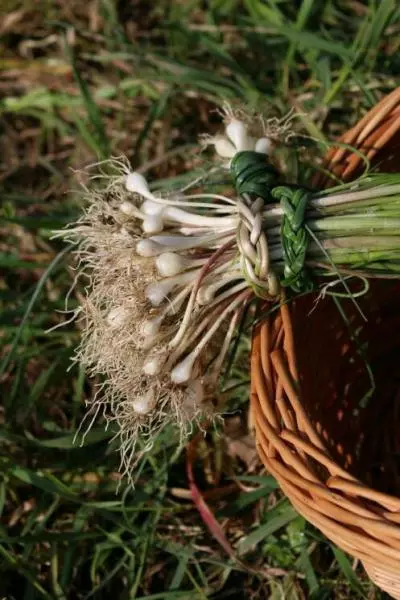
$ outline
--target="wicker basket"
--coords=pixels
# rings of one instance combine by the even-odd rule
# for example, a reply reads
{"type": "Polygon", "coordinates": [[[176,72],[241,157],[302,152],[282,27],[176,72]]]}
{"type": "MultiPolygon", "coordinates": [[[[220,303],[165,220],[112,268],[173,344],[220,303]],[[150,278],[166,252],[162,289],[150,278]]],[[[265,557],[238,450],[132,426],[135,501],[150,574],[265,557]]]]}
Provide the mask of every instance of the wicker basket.
{"type": "MultiPolygon", "coordinates": [[[[400,148],[400,87],[385,97],[358,122],[358,124],[348,131],[340,140],[343,143],[359,149],[366,157],[371,162],[386,172],[398,172],[400,168],[399,152],[400,148]]],[[[328,171],[338,176],[344,181],[349,181],[358,175],[363,165],[362,154],[354,153],[350,149],[333,147],[327,154],[325,162],[328,171]]],[[[334,180],[320,173],[313,181],[314,185],[319,188],[334,184],[334,180]]]]}
{"type": "MultiPolygon", "coordinates": [[[[251,409],[259,455],[267,469],[274,475],[296,509],[342,549],[360,559],[371,579],[395,598],[400,599],[400,439],[400,373],[398,367],[400,340],[399,282],[376,281],[360,300],[361,307],[368,318],[367,327],[351,301],[343,303],[348,321],[346,325],[333,300],[327,297],[318,301],[315,295],[304,296],[282,306],[256,328],[253,340],[251,372],[252,378],[251,409]],[[376,387],[373,397],[367,398],[371,385],[366,366],[367,362],[373,369],[376,387]]],[[[398,149],[400,125],[400,88],[385,98],[341,139],[360,148],[380,170],[399,169],[398,149]]],[[[360,172],[363,160],[346,149],[339,148],[329,153],[327,159],[328,168],[347,180],[360,172]]],[[[318,177],[319,186],[328,184],[322,177],[318,177]]]]}

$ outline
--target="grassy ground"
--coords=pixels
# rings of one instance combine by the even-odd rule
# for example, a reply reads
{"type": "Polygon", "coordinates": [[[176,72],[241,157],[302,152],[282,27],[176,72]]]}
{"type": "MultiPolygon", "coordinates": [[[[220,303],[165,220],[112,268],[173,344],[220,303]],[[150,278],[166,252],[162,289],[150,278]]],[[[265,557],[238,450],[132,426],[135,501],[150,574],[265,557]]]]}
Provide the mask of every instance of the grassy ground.
{"type": "MultiPolygon", "coordinates": [[[[64,298],[72,279],[62,245],[50,240],[52,232],[77,214],[79,199],[71,190],[76,187],[74,170],[111,154],[126,154],[135,166],[144,164],[153,176],[171,177],[196,164],[197,134],[216,130],[219,118],[212,110],[225,99],[241,101],[254,110],[268,108],[283,113],[294,106],[307,132],[320,138],[336,136],[395,85],[399,66],[399,23],[395,0],[302,0],[233,0],[189,1],[95,0],[6,0],[2,2],[0,66],[1,179],[2,187],[0,255],[1,353],[0,377],[3,401],[0,416],[1,457],[0,462],[0,596],[8,600],[59,599],[211,599],[383,598],[364,576],[362,568],[322,538],[318,532],[297,516],[255,460],[254,448],[245,431],[247,388],[242,385],[231,401],[240,411],[228,417],[220,432],[193,442],[188,453],[196,481],[222,529],[207,530],[189,495],[184,449],[177,449],[172,431],[165,432],[138,468],[134,492],[118,479],[118,454],[100,420],[86,437],[75,436],[84,412],[84,399],[93,395],[94,384],[76,366],[67,371],[79,333],[73,324],[46,334],[47,329],[63,321],[64,298]]],[[[247,383],[246,347],[235,375],[238,383],[247,383]]]]}

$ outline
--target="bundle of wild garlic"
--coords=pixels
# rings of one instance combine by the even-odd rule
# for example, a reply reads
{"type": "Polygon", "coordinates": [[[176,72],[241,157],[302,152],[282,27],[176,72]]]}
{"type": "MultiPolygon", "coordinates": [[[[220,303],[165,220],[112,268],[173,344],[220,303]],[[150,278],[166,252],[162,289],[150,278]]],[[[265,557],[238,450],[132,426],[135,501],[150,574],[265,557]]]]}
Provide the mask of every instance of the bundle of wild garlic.
{"type": "Polygon", "coordinates": [[[215,147],[218,160],[216,172],[225,174],[223,184],[209,184],[207,175],[183,189],[161,194],[152,192],[146,179],[123,161],[112,161],[119,173],[106,179],[106,184],[87,191],[88,205],[82,218],[61,234],[76,245],[79,269],[88,279],[85,298],[79,311],[83,331],[76,357],[92,375],[104,375],[104,381],[92,403],[93,420],[102,409],[107,419],[118,422],[123,468],[128,474],[137,456],[136,443],[139,435],[145,440],[144,449],[151,447],[155,434],[168,422],[175,422],[184,438],[194,425],[215,412],[214,399],[223,363],[242,313],[255,296],[269,302],[278,302],[284,286],[296,293],[308,291],[320,285],[322,276],[330,275],[329,285],[322,279],[325,289],[334,283],[348,281],[349,276],[400,276],[400,177],[384,175],[365,176],[356,182],[323,192],[314,192],[299,185],[286,184],[273,163],[278,136],[269,123],[259,120],[253,123],[227,109],[224,134],[205,140],[215,147]]]}

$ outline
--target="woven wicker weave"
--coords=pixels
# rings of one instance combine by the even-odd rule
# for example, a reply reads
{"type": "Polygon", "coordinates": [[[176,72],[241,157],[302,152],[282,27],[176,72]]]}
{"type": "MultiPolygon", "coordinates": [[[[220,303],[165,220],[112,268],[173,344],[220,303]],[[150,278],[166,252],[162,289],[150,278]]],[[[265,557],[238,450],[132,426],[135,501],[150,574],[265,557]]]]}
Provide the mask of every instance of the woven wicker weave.
{"type": "MultiPolygon", "coordinates": [[[[387,172],[400,170],[400,161],[399,157],[400,145],[400,87],[385,97],[358,122],[358,124],[343,135],[340,141],[358,149],[365,155],[367,159],[379,166],[381,170],[387,172]]],[[[359,174],[359,171],[363,164],[363,160],[360,154],[352,152],[350,149],[333,147],[327,154],[325,162],[328,171],[338,176],[344,181],[349,181],[359,174]]],[[[330,184],[329,178],[321,174],[315,178],[313,183],[318,187],[324,187],[330,184]]]]}
{"type": "MultiPolygon", "coordinates": [[[[349,325],[346,325],[333,300],[328,297],[318,301],[315,295],[304,296],[282,306],[256,328],[253,340],[251,372],[252,378],[251,408],[259,454],[265,466],[276,478],[296,509],[337,545],[362,561],[369,576],[376,584],[394,597],[400,599],[400,381],[398,362],[400,355],[400,314],[399,307],[400,286],[398,282],[376,281],[358,303],[369,319],[366,326],[352,301],[343,302],[349,325]],[[366,367],[366,359],[373,369],[376,386],[373,396],[361,408],[358,401],[372,388],[366,367]],[[364,348],[366,356],[360,356],[360,347],[364,348]],[[359,339],[353,341],[356,330],[359,339]]],[[[399,154],[400,108],[400,88],[384,99],[341,139],[360,148],[380,170],[399,170],[399,154]]],[[[329,153],[327,160],[328,168],[347,179],[359,174],[363,159],[346,149],[338,148],[329,153]]],[[[319,177],[319,185],[326,185],[327,181],[319,177]]]]}

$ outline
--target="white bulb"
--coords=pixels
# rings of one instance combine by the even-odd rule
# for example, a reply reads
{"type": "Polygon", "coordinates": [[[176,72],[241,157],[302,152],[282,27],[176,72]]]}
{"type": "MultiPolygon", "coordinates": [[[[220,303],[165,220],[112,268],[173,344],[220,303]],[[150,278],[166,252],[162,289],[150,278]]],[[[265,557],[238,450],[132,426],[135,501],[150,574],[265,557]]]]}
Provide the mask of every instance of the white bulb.
{"type": "Polygon", "coordinates": [[[146,375],[151,376],[159,374],[162,367],[164,363],[164,358],[158,356],[156,357],[150,358],[144,363],[143,367],[143,371],[146,375]]]}
{"type": "Polygon", "coordinates": [[[162,281],[160,282],[152,283],[147,286],[145,292],[146,298],[150,301],[152,305],[156,307],[160,305],[170,292],[176,284],[176,281],[162,281]]]}
{"type": "Polygon", "coordinates": [[[136,251],[139,256],[146,257],[151,257],[156,256],[162,253],[164,247],[154,241],[150,239],[144,239],[139,241],[136,245],[136,251]]]}
{"type": "Polygon", "coordinates": [[[137,209],[134,204],[128,201],[125,201],[120,204],[119,209],[122,213],[128,216],[135,216],[137,213],[137,209]]]}
{"type": "Polygon", "coordinates": [[[270,155],[272,151],[273,147],[273,143],[272,143],[271,139],[270,139],[266,137],[262,137],[257,140],[255,146],[255,151],[261,153],[268,155],[270,155]]]}
{"type": "Polygon", "coordinates": [[[132,407],[135,412],[140,415],[145,415],[149,413],[154,407],[156,403],[156,400],[152,391],[153,390],[149,390],[142,395],[144,396],[139,397],[132,402],[132,407]]]}
{"type": "Polygon", "coordinates": [[[199,288],[196,298],[197,303],[203,306],[211,302],[215,296],[216,291],[219,287],[219,283],[214,284],[204,285],[199,288]]]}
{"type": "Polygon", "coordinates": [[[162,218],[158,215],[148,215],[144,220],[142,224],[142,228],[145,233],[152,234],[159,233],[163,231],[164,225],[162,218]]]}
{"type": "Polygon", "coordinates": [[[237,151],[248,150],[248,138],[247,127],[245,123],[234,118],[226,127],[226,134],[233,143],[237,151]]]}
{"type": "Polygon", "coordinates": [[[152,319],[145,320],[141,325],[140,329],[140,333],[145,337],[153,337],[157,335],[159,331],[161,323],[162,323],[163,317],[162,315],[159,316],[152,319]]]}
{"type": "Polygon", "coordinates": [[[125,182],[125,188],[130,192],[136,193],[145,197],[152,195],[149,188],[147,181],[144,176],[137,172],[132,172],[127,175],[125,182]]]}
{"type": "Polygon", "coordinates": [[[106,320],[109,326],[113,329],[117,329],[125,324],[128,316],[128,310],[121,307],[116,307],[111,309],[107,315],[106,320]]]}
{"type": "Polygon", "coordinates": [[[203,306],[209,303],[210,299],[210,294],[209,287],[211,287],[207,285],[203,285],[198,289],[196,297],[196,301],[198,305],[203,306]]]}
{"type": "Polygon", "coordinates": [[[147,351],[153,348],[157,342],[159,337],[155,336],[151,337],[150,336],[141,341],[140,346],[141,350],[143,350],[147,351]]]}
{"type": "Polygon", "coordinates": [[[144,214],[149,215],[157,215],[163,212],[164,208],[162,204],[155,202],[151,200],[145,200],[141,205],[141,210],[144,214]]]}
{"type": "Polygon", "coordinates": [[[213,140],[214,145],[217,153],[221,158],[231,158],[236,154],[235,148],[231,142],[223,136],[216,136],[213,140]]]}
{"type": "Polygon", "coordinates": [[[171,372],[171,379],[174,383],[179,384],[184,383],[191,378],[192,369],[195,357],[191,352],[184,360],[177,364],[171,372]]]}
{"type": "Polygon", "coordinates": [[[158,256],[155,262],[157,270],[162,277],[170,277],[176,275],[180,273],[184,270],[186,261],[178,254],[171,252],[165,252],[158,256]]]}

